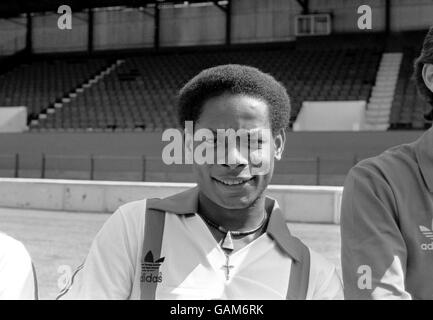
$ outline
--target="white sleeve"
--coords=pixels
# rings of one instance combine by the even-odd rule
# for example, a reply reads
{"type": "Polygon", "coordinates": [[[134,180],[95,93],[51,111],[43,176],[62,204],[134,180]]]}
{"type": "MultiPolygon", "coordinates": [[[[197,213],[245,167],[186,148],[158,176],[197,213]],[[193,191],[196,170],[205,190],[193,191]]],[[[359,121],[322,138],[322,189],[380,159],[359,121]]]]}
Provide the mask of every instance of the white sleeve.
{"type": "Polygon", "coordinates": [[[123,300],[129,298],[133,284],[135,273],[137,259],[138,247],[140,241],[140,229],[145,227],[141,223],[140,217],[144,212],[143,201],[125,205],[118,209],[105,223],[94,239],[87,257],[83,266],[78,269],[73,275],[68,286],[59,294],[58,299],[112,299],[123,300]]]}
{"type": "Polygon", "coordinates": [[[35,280],[35,276],[33,271],[31,259],[29,254],[22,243],[6,236],[1,238],[0,245],[1,249],[0,256],[0,300],[32,300],[37,299],[37,290],[35,280]]]}
{"type": "Polygon", "coordinates": [[[307,294],[307,299],[316,300],[340,300],[344,299],[343,287],[341,279],[337,272],[336,267],[319,254],[310,249],[311,257],[309,286],[307,294]]]}

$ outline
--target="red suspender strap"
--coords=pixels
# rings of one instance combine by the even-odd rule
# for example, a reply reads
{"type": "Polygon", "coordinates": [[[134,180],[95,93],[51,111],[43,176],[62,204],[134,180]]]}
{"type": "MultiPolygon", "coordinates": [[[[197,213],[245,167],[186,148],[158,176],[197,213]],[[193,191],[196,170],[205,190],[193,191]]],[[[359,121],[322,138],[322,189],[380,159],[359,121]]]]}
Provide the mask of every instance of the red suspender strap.
{"type": "Polygon", "coordinates": [[[141,276],[140,280],[141,294],[141,300],[154,300],[158,282],[154,280],[159,276],[159,269],[162,262],[160,258],[165,220],[165,212],[160,211],[158,210],[148,209],[150,202],[154,199],[148,199],[146,206],[145,220],[144,237],[141,261],[141,276]]]}
{"type": "Polygon", "coordinates": [[[309,283],[310,267],[310,252],[307,246],[297,239],[298,240],[299,252],[301,252],[301,260],[297,261],[296,260],[292,260],[290,276],[289,280],[289,284],[286,299],[289,300],[305,300],[307,296],[307,292],[309,283]]]}

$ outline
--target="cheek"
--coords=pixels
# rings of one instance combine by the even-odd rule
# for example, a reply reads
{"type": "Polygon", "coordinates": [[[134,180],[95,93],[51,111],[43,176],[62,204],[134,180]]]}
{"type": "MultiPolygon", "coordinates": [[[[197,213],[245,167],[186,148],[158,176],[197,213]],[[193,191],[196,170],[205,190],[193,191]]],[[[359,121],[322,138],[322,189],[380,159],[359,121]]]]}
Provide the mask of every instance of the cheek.
{"type": "Polygon", "coordinates": [[[197,179],[202,180],[210,179],[209,176],[210,176],[210,172],[211,170],[209,166],[205,165],[199,165],[195,164],[194,166],[193,164],[193,173],[197,179]]]}
{"type": "Polygon", "coordinates": [[[268,175],[271,171],[273,166],[274,150],[273,146],[269,144],[270,145],[264,145],[262,149],[254,150],[250,153],[251,169],[251,174],[256,175],[268,175]]]}

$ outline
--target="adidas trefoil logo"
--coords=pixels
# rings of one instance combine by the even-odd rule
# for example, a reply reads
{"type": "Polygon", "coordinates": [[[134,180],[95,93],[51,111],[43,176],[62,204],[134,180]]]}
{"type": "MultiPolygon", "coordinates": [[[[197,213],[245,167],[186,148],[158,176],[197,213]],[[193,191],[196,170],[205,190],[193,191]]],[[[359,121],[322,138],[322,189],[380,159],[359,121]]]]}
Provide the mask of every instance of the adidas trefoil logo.
{"type": "Polygon", "coordinates": [[[158,271],[163,261],[164,263],[165,257],[162,257],[156,260],[154,260],[153,254],[151,251],[147,251],[149,252],[145,255],[144,260],[142,264],[141,277],[141,282],[152,282],[150,283],[158,282],[162,282],[162,273],[158,271]]]}
{"type": "Polygon", "coordinates": [[[433,251],[433,220],[432,223],[432,229],[430,229],[424,226],[420,225],[419,228],[421,232],[427,239],[431,241],[430,243],[425,243],[421,244],[421,249],[424,250],[428,250],[433,251]]]}

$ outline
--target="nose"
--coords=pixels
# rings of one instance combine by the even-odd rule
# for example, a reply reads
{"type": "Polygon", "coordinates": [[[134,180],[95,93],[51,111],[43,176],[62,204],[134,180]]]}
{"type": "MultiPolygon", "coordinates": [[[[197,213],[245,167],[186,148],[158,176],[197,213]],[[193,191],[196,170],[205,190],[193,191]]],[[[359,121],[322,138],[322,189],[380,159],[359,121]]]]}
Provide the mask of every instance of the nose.
{"type": "Polygon", "coordinates": [[[227,161],[222,165],[225,166],[229,167],[232,169],[236,168],[240,166],[246,166],[248,163],[248,156],[247,152],[242,152],[237,148],[231,148],[228,150],[227,157],[227,161]]]}

